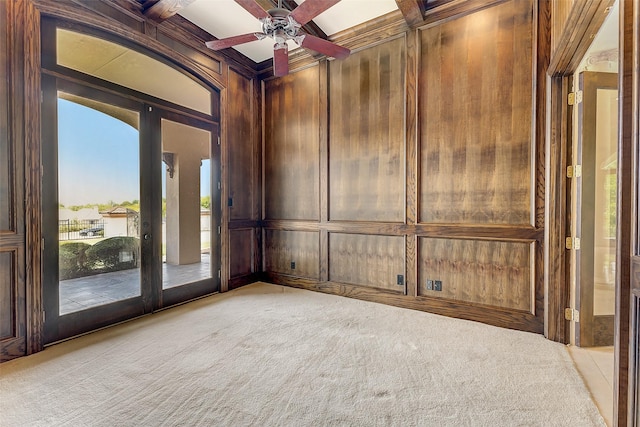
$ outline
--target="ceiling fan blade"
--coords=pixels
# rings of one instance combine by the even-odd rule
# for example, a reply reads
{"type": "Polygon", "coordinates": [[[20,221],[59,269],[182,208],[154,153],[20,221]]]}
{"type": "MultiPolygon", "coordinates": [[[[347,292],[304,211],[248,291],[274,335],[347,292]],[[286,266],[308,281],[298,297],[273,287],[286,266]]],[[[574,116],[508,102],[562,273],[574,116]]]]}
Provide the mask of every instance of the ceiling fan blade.
{"type": "Polygon", "coordinates": [[[262,7],[253,0],[236,0],[234,1],[255,17],[259,19],[265,18],[269,18],[270,16],[262,7]]]}
{"type": "Polygon", "coordinates": [[[288,61],[288,50],[286,44],[282,47],[274,47],[274,53],[273,64],[274,76],[279,77],[287,75],[289,70],[288,61]]]}
{"type": "Polygon", "coordinates": [[[315,17],[339,2],[341,0],[308,0],[295,8],[290,14],[293,19],[301,25],[304,25],[315,17]]]}
{"type": "Polygon", "coordinates": [[[318,37],[307,34],[305,34],[301,44],[302,47],[310,49],[331,57],[338,59],[343,59],[347,58],[350,54],[350,50],[331,42],[318,37]]]}
{"type": "Polygon", "coordinates": [[[219,50],[231,47],[237,45],[259,40],[259,37],[254,33],[247,33],[249,34],[240,35],[222,39],[205,42],[207,47],[213,50],[219,50]]]}

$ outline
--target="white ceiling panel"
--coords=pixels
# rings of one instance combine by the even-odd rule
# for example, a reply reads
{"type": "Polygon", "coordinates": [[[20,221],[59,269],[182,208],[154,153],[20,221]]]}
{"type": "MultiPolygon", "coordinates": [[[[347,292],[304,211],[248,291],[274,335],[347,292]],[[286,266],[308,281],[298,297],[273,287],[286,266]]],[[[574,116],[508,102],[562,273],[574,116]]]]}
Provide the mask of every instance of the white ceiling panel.
{"type": "MultiPolygon", "coordinates": [[[[322,29],[324,33],[330,36],[334,34],[357,25],[398,9],[395,0],[343,0],[316,17],[313,21],[322,29]]],[[[302,4],[306,0],[295,0],[297,4],[302,4]]]]}

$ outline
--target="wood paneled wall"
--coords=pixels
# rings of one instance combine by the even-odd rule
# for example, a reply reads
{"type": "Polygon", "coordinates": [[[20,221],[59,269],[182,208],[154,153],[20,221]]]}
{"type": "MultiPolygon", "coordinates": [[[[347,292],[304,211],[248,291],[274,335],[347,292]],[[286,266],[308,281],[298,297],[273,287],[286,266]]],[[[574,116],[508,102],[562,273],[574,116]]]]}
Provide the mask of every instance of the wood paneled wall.
{"type": "Polygon", "coordinates": [[[538,38],[538,19],[548,19],[548,13],[538,15],[537,1],[510,0],[477,11],[466,10],[457,17],[391,35],[357,51],[344,61],[325,61],[280,79],[265,80],[263,101],[265,110],[264,255],[266,277],[271,281],[538,332],[543,331],[543,216],[538,212],[544,201],[544,135],[539,130],[545,116],[544,67],[538,67],[538,59],[548,57],[549,44],[544,37],[538,38]],[[272,241],[278,233],[286,233],[288,246],[305,248],[305,255],[320,267],[318,280],[287,267],[290,255],[272,241]],[[317,252],[309,252],[308,232],[317,237],[317,252]],[[427,279],[442,282],[442,291],[427,289],[427,279]]]}
{"type": "Polygon", "coordinates": [[[229,66],[227,77],[227,91],[229,95],[226,106],[228,120],[226,128],[227,135],[228,183],[227,200],[222,200],[229,214],[229,288],[232,289],[255,280],[255,274],[262,270],[261,245],[261,193],[260,130],[259,123],[261,114],[260,101],[260,86],[255,77],[248,77],[229,66]]]}

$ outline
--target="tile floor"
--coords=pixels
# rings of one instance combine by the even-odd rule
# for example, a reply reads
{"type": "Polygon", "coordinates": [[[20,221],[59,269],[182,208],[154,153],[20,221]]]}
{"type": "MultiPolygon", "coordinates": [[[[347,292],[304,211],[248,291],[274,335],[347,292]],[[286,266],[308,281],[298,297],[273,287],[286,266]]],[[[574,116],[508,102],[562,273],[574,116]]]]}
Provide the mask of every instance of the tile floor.
{"type": "MultiPolygon", "coordinates": [[[[60,294],[60,314],[62,315],[140,295],[140,272],[138,268],[61,281],[59,290],[60,294]]],[[[192,264],[175,266],[163,263],[163,289],[169,288],[212,277],[211,267],[209,254],[202,254],[201,262],[192,264]]]]}
{"type": "Polygon", "coordinates": [[[608,426],[613,426],[613,398],[614,376],[614,350],[612,346],[608,347],[602,347],[582,348],[574,346],[569,346],[568,350],[574,362],[604,419],[608,426]]]}

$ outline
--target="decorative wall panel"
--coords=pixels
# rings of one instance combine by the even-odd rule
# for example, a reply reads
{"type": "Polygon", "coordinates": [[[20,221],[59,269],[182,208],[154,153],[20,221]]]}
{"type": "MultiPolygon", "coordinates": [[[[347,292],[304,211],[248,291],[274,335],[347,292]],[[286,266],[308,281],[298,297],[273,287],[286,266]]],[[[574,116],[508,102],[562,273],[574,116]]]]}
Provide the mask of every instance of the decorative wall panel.
{"type": "Polygon", "coordinates": [[[399,38],[353,54],[345,61],[332,61],[329,65],[329,112],[329,216],[330,220],[348,220],[402,222],[404,218],[405,157],[404,126],[405,42],[405,38],[399,38]]]}
{"type": "Polygon", "coordinates": [[[329,233],[329,280],[336,282],[360,285],[384,289],[404,293],[405,238],[400,236],[368,235],[329,233]],[[399,281],[398,276],[402,276],[399,281]]]}
{"type": "Polygon", "coordinates": [[[254,235],[253,229],[229,230],[230,250],[230,277],[232,278],[250,274],[253,273],[253,261],[254,235]]]}
{"type": "Polygon", "coordinates": [[[504,3],[420,32],[421,48],[419,91],[420,143],[420,194],[419,221],[428,223],[532,224],[533,182],[532,154],[534,145],[532,128],[533,108],[533,51],[534,45],[533,2],[525,0],[504,3]]]}
{"type": "Polygon", "coordinates": [[[533,243],[431,238],[419,238],[418,251],[419,295],[444,298],[535,313],[534,305],[533,248],[533,243]],[[428,280],[441,281],[442,291],[428,290],[428,280]]]}
{"type": "Polygon", "coordinates": [[[315,232],[301,231],[291,231],[266,229],[264,232],[265,264],[265,271],[271,273],[277,273],[298,276],[318,280],[319,276],[319,233],[315,232]]]}
{"type": "MultiPolygon", "coordinates": [[[[237,220],[260,219],[252,217],[253,196],[258,187],[253,179],[256,175],[254,169],[258,166],[255,161],[254,116],[258,110],[253,107],[253,80],[241,75],[230,68],[228,74],[228,95],[227,113],[229,118],[227,132],[229,166],[229,190],[228,195],[230,199],[229,213],[230,220],[237,220]]],[[[229,205],[229,201],[222,201],[225,205],[229,205]]]]}
{"type": "Polygon", "coordinates": [[[15,260],[15,252],[8,252],[0,251],[0,270],[3,274],[0,274],[0,340],[14,337],[16,325],[15,322],[16,293],[15,285],[16,281],[15,260]]]}
{"type": "Polygon", "coordinates": [[[282,78],[266,81],[264,85],[265,149],[264,157],[265,219],[319,220],[319,71],[317,66],[294,73],[282,78]]]}

